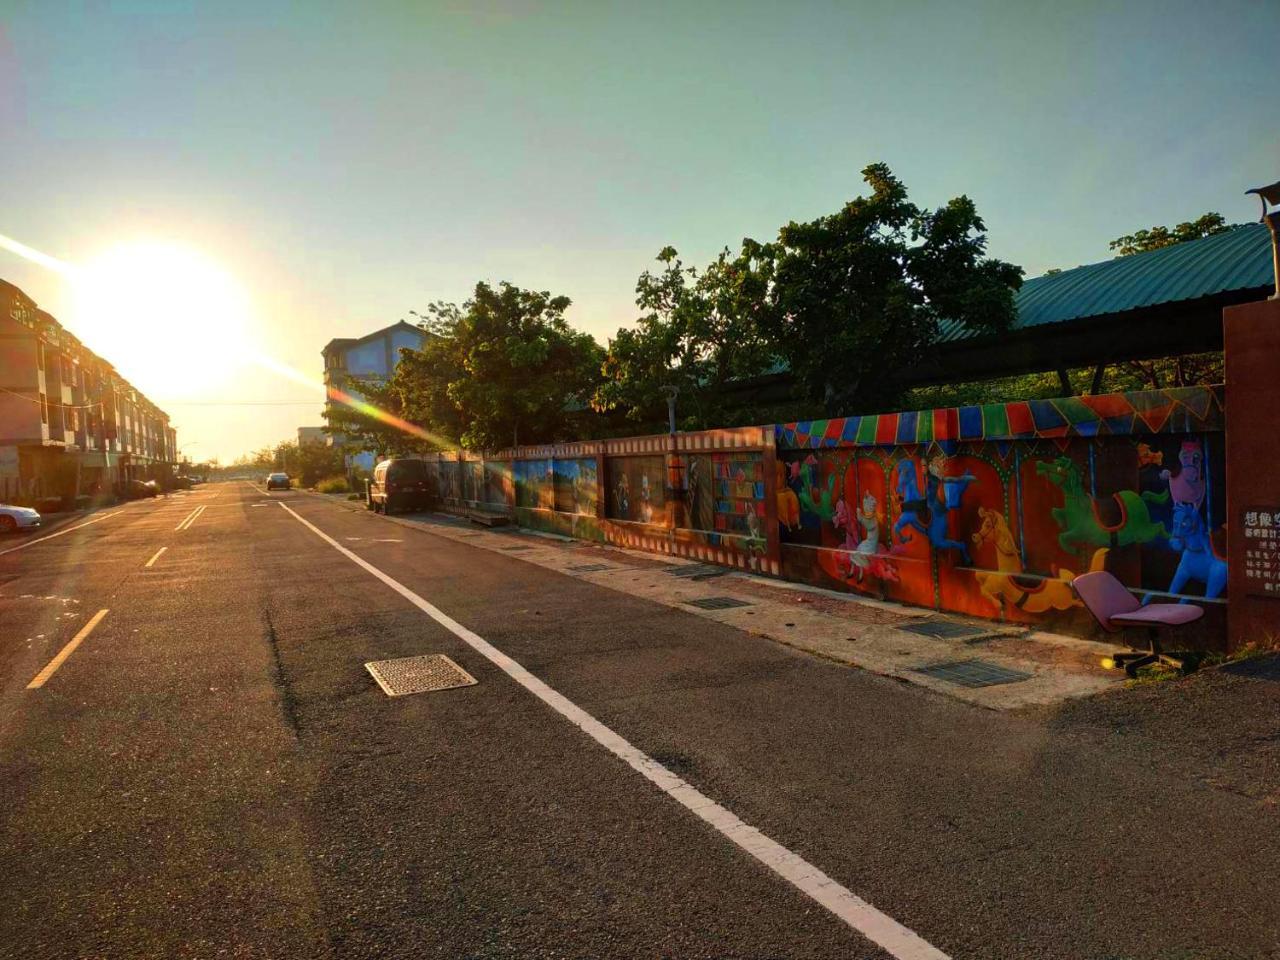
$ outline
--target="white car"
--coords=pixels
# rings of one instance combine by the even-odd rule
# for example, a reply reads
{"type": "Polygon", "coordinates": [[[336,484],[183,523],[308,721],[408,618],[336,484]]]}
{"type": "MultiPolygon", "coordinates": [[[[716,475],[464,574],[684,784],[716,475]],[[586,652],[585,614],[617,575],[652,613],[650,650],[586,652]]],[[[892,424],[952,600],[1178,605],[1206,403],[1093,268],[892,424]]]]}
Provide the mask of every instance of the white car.
{"type": "Polygon", "coordinates": [[[38,528],[42,521],[41,515],[33,509],[24,507],[0,504],[0,534],[38,528]]]}

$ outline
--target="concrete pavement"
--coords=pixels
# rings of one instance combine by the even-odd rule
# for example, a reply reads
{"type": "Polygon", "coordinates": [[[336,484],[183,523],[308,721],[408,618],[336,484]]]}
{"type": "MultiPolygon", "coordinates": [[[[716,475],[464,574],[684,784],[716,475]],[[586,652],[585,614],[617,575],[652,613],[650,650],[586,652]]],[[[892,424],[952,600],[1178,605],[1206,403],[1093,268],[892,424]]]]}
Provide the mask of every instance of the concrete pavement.
{"type": "Polygon", "coordinates": [[[127,513],[0,560],[0,956],[881,957],[889,955],[673,801],[444,627],[283,510],[277,501],[394,581],[437,607],[677,775],[950,957],[1280,957],[1276,797],[1276,684],[1229,675],[1021,713],[994,713],[793,650],[726,624],[314,498],[220,484],[127,513]],[[476,687],[390,699],[370,680],[364,661],[432,652],[448,653],[481,682],[476,687]],[[25,686],[99,609],[110,611],[38,691],[25,686]],[[1222,738],[1243,728],[1252,746],[1222,738]],[[1213,748],[1231,742],[1229,762],[1213,748]]]}

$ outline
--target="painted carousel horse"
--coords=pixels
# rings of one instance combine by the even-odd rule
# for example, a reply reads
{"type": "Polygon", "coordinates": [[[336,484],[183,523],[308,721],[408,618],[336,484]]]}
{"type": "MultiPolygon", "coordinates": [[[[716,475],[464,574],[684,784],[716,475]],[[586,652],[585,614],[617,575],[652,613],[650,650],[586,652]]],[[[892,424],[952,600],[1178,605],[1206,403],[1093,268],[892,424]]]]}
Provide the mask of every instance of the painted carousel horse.
{"type": "MultiPolygon", "coordinates": [[[[1218,598],[1226,587],[1228,576],[1228,561],[1215,553],[1211,537],[1197,509],[1189,503],[1180,503],[1174,506],[1172,521],[1173,529],[1169,541],[1171,549],[1181,552],[1181,558],[1167,591],[1171,594],[1181,594],[1188,581],[1194,580],[1204,584],[1204,598],[1218,598]]],[[[1150,602],[1151,595],[1143,598],[1143,606],[1150,602]]],[[[1188,599],[1184,597],[1179,602],[1188,603],[1188,599]]]]}
{"type": "Polygon", "coordinates": [[[959,550],[965,565],[971,562],[967,545],[962,541],[950,539],[947,534],[948,516],[950,512],[959,509],[963,492],[976,478],[970,473],[956,478],[942,476],[944,458],[936,457],[929,461],[926,473],[926,490],[923,496],[919,490],[914,459],[901,460],[896,467],[896,495],[900,505],[900,516],[893,529],[899,543],[908,543],[903,529],[909,527],[925,535],[934,548],[959,550]]]}
{"type": "Polygon", "coordinates": [[[899,578],[896,568],[889,558],[889,552],[880,545],[881,522],[878,512],[878,501],[874,495],[866,493],[856,521],[850,516],[846,500],[839,498],[834,509],[833,523],[837,530],[843,530],[845,537],[843,548],[847,553],[847,560],[842,558],[841,567],[847,580],[861,581],[867,576],[898,583],[899,578]],[[863,540],[857,540],[857,525],[861,526],[864,533],[863,540]]]}
{"type": "MultiPolygon", "coordinates": [[[[1006,603],[1033,615],[1051,610],[1064,610],[1081,605],[1071,589],[1071,582],[1077,576],[1070,570],[1058,569],[1055,577],[1049,578],[1025,575],[1018,549],[1002,512],[979,506],[980,529],[971,536],[975,549],[991,541],[996,551],[998,572],[976,572],[975,577],[984,596],[1000,610],[1006,603]]],[[[1108,548],[1100,548],[1095,551],[1088,572],[1104,569],[1108,548]]]]}
{"type": "Polygon", "coordinates": [[[1082,545],[1114,547],[1149,542],[1157,538],[1168,538],[1168,531],[1162,523],[1152,520],[1148,507],[1149,503],[1167,503],[1171,494],[1123,490],[1108,498],[1093,498],[1084,492],[1080,468],[1068,457],[1059,457],[1052,461],[1039,461],[1035,471],[1063,490],[1064,507],[1051,509],[1052,517],[1061,529],[1058,539],[1061,548],[1072,553],[1082,545]]]}
{"type": "Polygon", "coordinates": [[[823,521],[833,519],[834,515],[833,501],[835,497],[836,476],[833,472],[828,478],[826,489],[820,489],[817,485],[817,473],[818,461],[811,454],[799,468],[799,477],[800,489],[798,493],[798,501],[804,512],[813,514],[823,521]]]}

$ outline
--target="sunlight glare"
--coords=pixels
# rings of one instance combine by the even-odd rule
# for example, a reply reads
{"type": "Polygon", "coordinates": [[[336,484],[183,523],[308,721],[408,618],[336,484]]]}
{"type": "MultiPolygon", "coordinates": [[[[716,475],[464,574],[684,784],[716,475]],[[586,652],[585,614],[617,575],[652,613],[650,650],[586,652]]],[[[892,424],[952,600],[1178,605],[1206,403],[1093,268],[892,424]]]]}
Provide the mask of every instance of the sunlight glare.
{"type": "Polygon", "coordinates": [[[211,259],[188,247],[164,241],[139,241],[111,248],[76,271],[73,276],[77,334],[100,354],[117,359],[117,367],[140,388],[157,399],[198,395],[230,383],[239,369],[251,360],[253,354],[251,312],[248,296],[234,278],[211,259]]]}

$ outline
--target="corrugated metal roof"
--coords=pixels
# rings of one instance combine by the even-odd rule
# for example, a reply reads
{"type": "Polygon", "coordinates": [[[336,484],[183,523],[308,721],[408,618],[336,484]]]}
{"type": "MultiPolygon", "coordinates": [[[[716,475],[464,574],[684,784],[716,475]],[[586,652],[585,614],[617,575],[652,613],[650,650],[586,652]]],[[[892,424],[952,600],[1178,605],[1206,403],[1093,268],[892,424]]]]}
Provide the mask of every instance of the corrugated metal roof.
{"type": "MultiPolygon", "coordinates": [[[[1018,314],[1012,329],[1018,330],[1081,319],[1116,314],[1166,303],[1194,300],[1228,292],[1273,286],[1274,279],[1269,231],[1263,223],[1241,225],[1217,235],[1152,251],[1113,259],[1027,280],[1014,298],[1018,314]]],[[[971,336],[961,323],[946,320],[940,324],[940,342],[953,342],[971,336]]]]}

